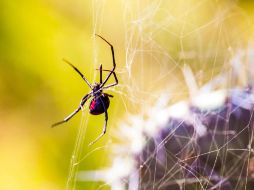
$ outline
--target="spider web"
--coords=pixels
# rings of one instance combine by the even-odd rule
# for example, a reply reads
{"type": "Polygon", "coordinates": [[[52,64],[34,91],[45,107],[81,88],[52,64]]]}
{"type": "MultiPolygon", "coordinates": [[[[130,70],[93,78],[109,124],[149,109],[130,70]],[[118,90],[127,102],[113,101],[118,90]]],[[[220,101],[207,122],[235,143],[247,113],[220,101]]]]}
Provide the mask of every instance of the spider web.
{"type": "MultiPolygon", "coordinates": [[[[100,189],[109,188],[118,190],[125,189],[228,189],[253,189],[254,159],[252,158],[253,120],[254,97],[252,89],[253,85],[253,69],[254,51],[251,43],[252,29],[247,17],[238,5],[238,1],[214,1],[202,0],[174,1],[158,0],[128,1],[116,2],[104,0],[105,1],[93,1],[94,33],[100,34],[104,32],[107,36],[114,35],[119,38],[122,26],[125,39],[123,64],[117,60],[117,73],[120,78],[120,84],[116,89],[112,89],[118,97],[119,101],[126,116],[126,120],[116,123],[107,134],[114,142],[109,146],[97,147],[84,154],[81,150],[85,133],[86,122],[81,124],[73,157],[76,161],[71,164],[69,181],[101,181],[103,185],[94,185],[92,189],[100,189]],[[73,167],[82,163],[95,152],[105,148],[111,161],[111,167],[106,168],[95,171],[80,171],[73,167]],[[114,24],[107,24],[114,15],[111,10],[117,11],[121,18],[116,18],[114,24]],[[122,25],[116,21],[122,20],[122,25]]],[[[94,62],[97,66],[101,56],[95,47],[94,62]]],[[[120,45],[111,42],[120,55],[120,45]]],[[[71,185],[71,189],[75,189],[75,185],[71,185]]],[[[104,62],[111,63],[110,59],[104,62]]]]}

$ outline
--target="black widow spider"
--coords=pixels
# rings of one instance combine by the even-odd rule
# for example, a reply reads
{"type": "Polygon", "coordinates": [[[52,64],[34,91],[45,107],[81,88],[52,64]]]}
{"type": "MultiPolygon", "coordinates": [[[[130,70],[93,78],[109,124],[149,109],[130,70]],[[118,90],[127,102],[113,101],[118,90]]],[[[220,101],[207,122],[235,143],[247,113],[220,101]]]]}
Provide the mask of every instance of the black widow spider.
{"type": "Polygon", "coordinates": [[[96,34],[95,35],[99,37],[107,43],[111,48],[113,63],[113,68],[110,70],[103,70],[101,64],[99,69],[100,73],[100,83],[96,83],[96,81],[92,86],[89,82],[85,77],[76,67],[66,60],[63,60],[67,63],[81,76],[91,89],[91,92],[90,92],[83,97],[77,109],[63,120],[52,125],[52,127],[54,127],[61,124],[66,122],[69,120],[77,113],[83,108],[83,106],[89,98],[93,97],[93,98],[90,103],[89,110],[90,110],[90,114],[94,115],[98,115],[104,113],[105,113],[105,119],[103,131],[96,139],[89,144],[90,145],[94,144],[97,141],[106,133],[108,116],[107,110],[109,106],[110,102],[109,97],[113,97],[112,95],[105,93],[103,93],[103,90],[109,88],[118,84],[118,80],[115,71],[116,66],[114,54],[114,49],[112,45],[105,39],[101,36],[96,34]],[[112,74],[113,74],[115,81],[115,83],[111,84],[105,86],[106,83],[112,74]],[[103,82],[102,80],[102,71],[106,71],[110,73],[106,77],[103,82]]]}

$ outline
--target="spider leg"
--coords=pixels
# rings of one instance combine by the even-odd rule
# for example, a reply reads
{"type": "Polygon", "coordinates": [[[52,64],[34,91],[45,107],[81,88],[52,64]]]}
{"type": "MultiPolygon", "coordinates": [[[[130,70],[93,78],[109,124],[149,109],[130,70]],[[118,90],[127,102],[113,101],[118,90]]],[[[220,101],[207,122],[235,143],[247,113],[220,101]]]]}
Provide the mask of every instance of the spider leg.
{"type": "Polygon", "coordinates": [[[100,71],[100,83],[102,83],[102,70],[103,72],[102,68],[102,64],[101,64],[99,69],[100,71]]]}
{"type": "Polygon", "coordinates": [[[112,72],[115,80],[115,83],[107,85],[108,86],[103,86],[102,89],[104,89],[114,86],[118,84],[118,80],[116,75],[115,72],[112,72]]]}
{"type": "Polygon", "coordinates": [[[102,133],[93,141],[88,145],[90,146],[92,145],[99,140],[106,132],[107,128],[108,115],[106,107],[104,103],[101,99],[100,97],[100,100],[102,104],[104,109],[105,117],[104,125],[102,133]]]}
{"type": "MultiPolygon", "coordinates": [[[[104,89],[114,86],[118,84],[118,80],[115,72],[114,71],[112,72],[115,80],[115,83],[102,87],[102,89],[104,89]]],[[[102,70],[102,71],[106,71],[111,72],[111,70],[107,70],[103,69],[102,70]]],[[[98,70],[99,70],[99,69],[95,69],[98,70]]],[[[101,70],[100,70],[100,71],[101,71],[101,70]]]]}
{"type": "Polygon", "coordinates": [[[51,126],[52,128],[58,125],[62,124],[66,122],[70,119],[77,113],[80,111],[81,107],[81,104],[77,109],[68,116],[63,120],[59,122],[55,123],[51,126]]]}
{"type": "Polygon", "coordinates": [[[112,72],[113,74],[116,66],[114,53],[114,49],[112,44],[111,44],[105,39],[101,36],[97,34],[94,34],[99,37],[103,40],[110,46],[112,54],[113,67],[111,71],[110,69],[110,72],[106,78],[103,82],[102,84],[101,82],[101,87],[103,87],[108,80],[112,74],[112,72]]]}
{"type": "Polygon", "coordinates": [[[82,77],[91,89],[92,89],[92,87],[90,83],[89,82],[81,72],[72,64],[68,61],[64,59],[63,60],[63,61],[70,65],[78,74],[82,77]]]}
{"type": "Polygon", "coordinates": [[[106,93],[101,93],[109,97],[113,98],[113,95],[106,93]]]}
{"type": "Polygon", "coordinates": [[[90,97],[90,94],[92,93],[90,93],[88,94],[82,98],[82,99],[78,108],[63,120],[53,124],[51,127],[53,128],[54,127],[64,123],[71,119],[72,117],[80,111],[85,103],[90,97]]]}

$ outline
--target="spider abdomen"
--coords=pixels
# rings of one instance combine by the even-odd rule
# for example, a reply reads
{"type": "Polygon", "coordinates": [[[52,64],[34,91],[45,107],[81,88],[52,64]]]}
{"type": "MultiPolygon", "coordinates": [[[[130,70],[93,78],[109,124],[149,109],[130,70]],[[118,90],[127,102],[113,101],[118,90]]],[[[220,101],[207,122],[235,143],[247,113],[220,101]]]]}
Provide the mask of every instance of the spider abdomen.
{"type": "Polygon", "coordinates": [[[106,110],[107,110],[109,106],[110,102],[109,98],[107,97],[109,96],[101,95],[100,97],[96,97],[91,100],[89,108],[90,110],[90,114],[94,115],[98,115],[104,113],[106,108],[106,110]]]}

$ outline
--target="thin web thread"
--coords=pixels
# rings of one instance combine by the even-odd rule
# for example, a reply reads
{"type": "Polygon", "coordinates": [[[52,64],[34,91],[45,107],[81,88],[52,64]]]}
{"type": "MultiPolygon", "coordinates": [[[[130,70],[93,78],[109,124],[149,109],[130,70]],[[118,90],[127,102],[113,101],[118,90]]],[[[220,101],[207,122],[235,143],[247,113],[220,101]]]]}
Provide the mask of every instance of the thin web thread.
{"type": "Polygon", "coordinates": [[[88,121],[88,117],[85,117],[85,114],[82,110],[82,115],[80,124],[77,135],[76,140],[76,141],[71,159],[70,163],[69,174],[67,181],[66,188],[68,190],[75,190],[76,184],[77,174],[79,167],[79,162],[81,155],[83,147],[85,137],[88,121]]]}

